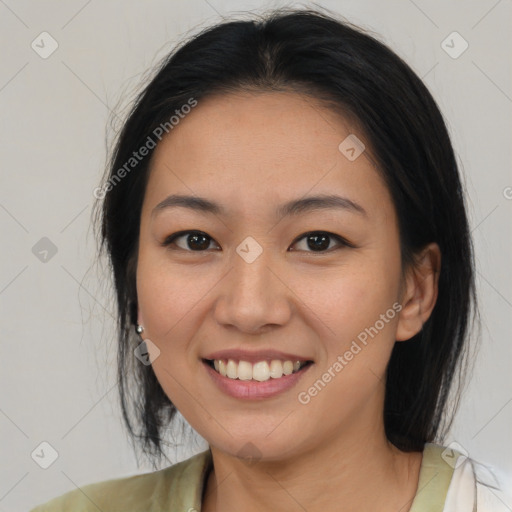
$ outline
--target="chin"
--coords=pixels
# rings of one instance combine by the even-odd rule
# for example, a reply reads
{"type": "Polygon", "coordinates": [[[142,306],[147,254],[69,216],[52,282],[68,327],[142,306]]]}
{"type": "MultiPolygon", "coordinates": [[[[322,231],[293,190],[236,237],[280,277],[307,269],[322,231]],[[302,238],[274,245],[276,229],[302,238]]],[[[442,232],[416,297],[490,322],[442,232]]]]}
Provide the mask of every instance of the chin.
{"type": "Polygon", "coordinates": [[[245,461],[250,464],[267,461],[279,461],[294,455],[299,451],[299,447],[296,443],[290,448],[290,437],[272,440],[264,432],[259,435],[247,435],[242,439],[237,439],[231,438],[223,442],[218,443],[212,442],[209,443],[213,450],[219,450],[231,456],[245,461]]]}

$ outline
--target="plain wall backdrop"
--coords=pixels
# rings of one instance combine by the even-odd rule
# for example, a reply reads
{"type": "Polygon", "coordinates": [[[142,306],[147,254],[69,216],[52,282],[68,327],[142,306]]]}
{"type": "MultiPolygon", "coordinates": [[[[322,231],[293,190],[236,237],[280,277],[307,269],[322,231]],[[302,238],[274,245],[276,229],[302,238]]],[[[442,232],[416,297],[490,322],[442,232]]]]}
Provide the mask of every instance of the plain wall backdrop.
{"type": "MultiPolygon", "coordinates": [[[[113,116],[121,120],[145,73],[185,36],[236,12],[294,5],[316,7],[311,3],[212,0],[94,1],[29,1],[1,0],[0,7],[2,66],[0,73],[1,153],[0,223],[3,243],[0,287],[2,345],[0,422],[2,451],[0,481],[0,511],[21,511],[85,484],[152,470],[149,464],[138,464],[123,428],[117,400],[113,314],[115,310],[104,268],[96,263],[96,245],[90,223],[93,193],[104,170],[108,124],[113,116]],[[59,455],[47,469],[40,467],[51,461],[53,450],[59,455]]],[[[511,119],[512,104],[511,69],[511,2],[506,0],[455,1],[395,0],[336,0],[317,3],[376,33],[422,77],[442,110],[450,130],[468,195],[469,213],[476,251],[478,287],[482,318],[482,340],[475,368],[448,441],[457,441],[472,457],[512,473],[512,384],[510,374],[512,350],[512,313],[511,240],[512,230],[511,119]]],[[[168,450],[172,463],[205,449],[205,441],[193,435],[183,438],[171,431],[168,439],[182,443],[168,450]]]]}

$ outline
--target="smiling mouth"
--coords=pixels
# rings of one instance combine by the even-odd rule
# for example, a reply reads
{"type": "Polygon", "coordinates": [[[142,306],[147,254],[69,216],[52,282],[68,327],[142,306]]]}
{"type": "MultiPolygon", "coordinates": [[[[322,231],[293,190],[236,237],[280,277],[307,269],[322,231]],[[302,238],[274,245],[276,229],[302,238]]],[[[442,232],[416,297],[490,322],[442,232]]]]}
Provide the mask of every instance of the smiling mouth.
{"type": "Polygon", "coordinates": [[[230,359],[214,359],[216,360],[203,359],[203,362],[209,366],[221,375],[233,380],[252,381],[264,382],[270,379],[278,379],[299,372],[311,364],[313,364],[313,361],[296,361],[286,360],[284,361],[276,359],[259,361],[253,364],[247,361],[230,359]]]}

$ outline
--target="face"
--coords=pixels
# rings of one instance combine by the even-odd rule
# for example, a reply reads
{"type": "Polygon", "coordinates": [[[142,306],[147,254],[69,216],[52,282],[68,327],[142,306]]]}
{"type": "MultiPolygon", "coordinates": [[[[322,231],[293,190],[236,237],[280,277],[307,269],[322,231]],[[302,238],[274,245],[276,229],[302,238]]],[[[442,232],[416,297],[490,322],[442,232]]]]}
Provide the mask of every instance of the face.
{"type": "Polygon", "coordinates": [[[315,449],[342,436],[364,436],[373,429],[381,427],[384,395],[383,379],[399,324],[401,260],[397,219],[391,197],[369,157],[369,147],[355,159],[350,140],[339,146],[351,133],[363,141],[365,136],[346,120],[310,98],[291,93],[237,94],[204,99],[163,139],[154,152],[142,210],[137,275],[139,321],[144,327],[144,335],[160,352],[153,362],[154,371],[166,394],[195,430],[217,449],[235,455],[252,446],[265,459],[272,460],[315,449]],[[180,201],[170,201],[169,196],[198,196],[217,206],[180,201]],[[339,196],[338,201],[306,201],[287,209],[283,206],[315,196],[339,196]]]}

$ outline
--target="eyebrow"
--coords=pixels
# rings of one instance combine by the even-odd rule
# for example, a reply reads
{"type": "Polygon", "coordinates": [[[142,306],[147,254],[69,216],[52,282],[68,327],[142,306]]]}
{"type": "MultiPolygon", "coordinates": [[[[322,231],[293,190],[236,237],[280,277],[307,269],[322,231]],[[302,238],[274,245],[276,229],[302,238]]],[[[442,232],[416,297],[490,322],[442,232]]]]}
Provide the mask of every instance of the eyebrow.
{"type": "MultiPolygon", "coordinates": [[[[279,206],[276,210],[275,214],[279,218],[317,211],[333,209],[343,210],[361,215],[367,217],[367,212],[361,205],[347,198],[336,195],[316,195],[290,201],[279,206]]],[[[228,214],[223,206],[208,199],[196,196],[174,194],[169,196],[155,206],[151,215],[153,216],[165,209],[176,207],[180,207],[221,216],[228,214]]]]}

